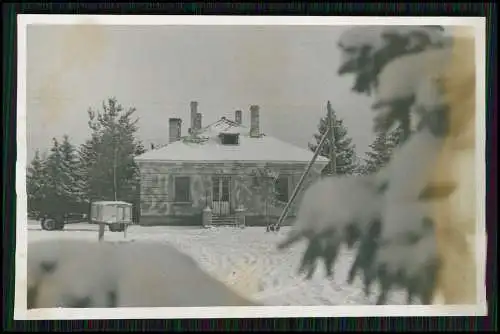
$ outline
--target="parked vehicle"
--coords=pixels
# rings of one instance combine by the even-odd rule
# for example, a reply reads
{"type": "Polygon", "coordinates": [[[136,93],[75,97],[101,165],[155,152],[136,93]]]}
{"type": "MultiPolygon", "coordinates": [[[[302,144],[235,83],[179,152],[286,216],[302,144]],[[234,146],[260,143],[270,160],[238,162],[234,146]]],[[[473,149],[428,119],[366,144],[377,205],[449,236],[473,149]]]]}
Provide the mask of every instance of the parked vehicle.
{"type": "Polygon", "coordinates": [[[42,229],[50,231],[57,230],[63,230],[65,225],[86,222],[88,222],[88,215],[84,213],[65,213],[61,214],[44,214],[40,219],[42,229]]]}
{"type": "Polygon", "coordinates": [[[132,205],[133,204],[121,201],[97,201],[91,203],[90,223],[95,224],[106,224],[111,232],[123,232],[127,226],[133,223],[132,218],[132,205]]]}
{"type": "Polygon", "coordinates": [[[40,221],[41,227],[44,230],[50,231],[57,230],[63,230],[65,225],[69,224],[82,223],[88,223],[89,217],[88,213],[89,211],[89,203],[84,202],[82,203],[75,203],[71,205],[59,206],[55,206],[51,208],[47,208],[42,212],[37,212],[36,215],[38,220],[40,221]]]}

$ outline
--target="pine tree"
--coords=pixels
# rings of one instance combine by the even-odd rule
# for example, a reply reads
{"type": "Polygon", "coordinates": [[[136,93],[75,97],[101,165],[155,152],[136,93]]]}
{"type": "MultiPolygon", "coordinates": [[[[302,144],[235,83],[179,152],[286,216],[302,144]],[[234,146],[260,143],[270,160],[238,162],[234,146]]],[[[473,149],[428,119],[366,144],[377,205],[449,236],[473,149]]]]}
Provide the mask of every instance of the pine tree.
{"type": "Polygon", "coordinates": [[[394,130],[390,131],[387,137],[388,140],[392,149],[394,149],[399,146],[404,142],[405,136],[405,130],[403,126],[402,125],[398,125],[394,130]]]}
{"type": "Polygon", "coordinates": [[[139,184],[138,169],[133,159],[137,155],[145,152],[143,145],[136,137],[138,119],[132,119],[135,108],[124,109],[115,98],[109,98],[102,106],[102,110],[96,111],[90,109],[88,113],[89,117],[89,126],[92,132],[91,138],[86,141],[80,148],[80,165],[83,188],[89,200],[114,200],[116,195],[116,200],[136,201],[139,184]]]}
{"type": "Polygon", "coordinates": [[[46,157],[41,157],[39,150],[37,150],[34,157],[31,162],[27,170],[27,178],[26,182],[27,190],[27,197],[28,213],[35,215],[42,211],[45,199],[47,195],[47,178],[46,157]]]}
{"type": "Polygon", "coordinates": [[[63,195],[67,204],[72,206],[85,201],[85,197],[83,193],[82,178],[80,171],[79,157],[75,147],[70,141],[68,135],[63,135],[63,141],[59,148],[61,156],[61,163],[60,170],[61,184],[63,195]]]}
{"type": "Polygon", "coordinates": [[[360,169],[361,174],[370,174],[376,172],[387,164],[391,158],[392,154],[394,150],[402,141],[404,131],[401,126],[399,126],[392,131],[388,132],[382,131],[378,133],[373,143],[370,145],[371,151],[366,153],[367,157],[364,162],[360,169]]]}
{"type": "Polygon", "coordinates": [[[63,196],[64,190],[63,192],[61,172],[62,168],[62,158],[59,141],[55,138],[53,138],[53,146],[51,147],[47,162],[48,183],[49,191],[51,197],[59,198],[63,196]]]}
{"type": "Polygon", "coordinates": [[[370,174],[378,171],[382,167],[388,163],[390,159],[390,150],[387,135],[385,132],[380,132],[377,136],[373,143],[370,145],[371,151],[366,153],[367,158],[363,167],[363,174],[370,174]]]}
{"type": "Polygon", "coordinates": [[[98,154],[94,149],[94,147],[98,147],[99,143],[99,139],[96,134],[92,134],[91,138],[86,140],[80,147],[78,151],[79,161],[78,167],[80,176],[80,189],[84,197],[89,201],[92,197],[91,192],[93,181],[92,183],[93,175],[93,166],[95,166],[97,160],[98,154]]]}
{"type": "MultiPolygon", "coordinates": [[[[408,292],[408,302],[416,293],[424,304],[435,304],[437,295],[441,297],[439,304],[473,303],[478,298],[474,275],[463,279],[456,285],[457,273],[469,273],[475,271],[474,250],[466,244],[467,235],[474,230],[474,205],[453,213],[454,199],[470,192],[470,188],[458,178],[453,182],[453,187],[443,192],[438,187],[434,189],[433,184],[450,182],[447,173],[454,162],[469,166],[473,170],[474,150],[453,145],[458,133],[463,133],[473,128],[475,63],[474,58],[474,45],[477,41],[472,27],[454,27],[451,36],[432,35],[433,27],[412,27],[384,27],[373,33],[373,27],[358,27],[356,33],[344,35],[340,44],[346,58],[339,73],[355,73],[358,81],[364,81],[365,86],[360,85],[353,90],[368,91],[366,82],[371,81],[376,92],[374,106],[380,116],[376,120],[378,129],[389,128],[397,121],[401,127],[402,136],[396,132],[389,135],[388,140],[397,145],[408,140],[408,124],[412,116],[420,117],[416,130],[423,131],[421,136],[415,135],[411,140],[412,145],[401,146],[412,160],[397,159],[391,167],[393,173],[385,174],[387,188],[381,208],[382,215],[378,216],[380,235],[384,236],[384,242],[377,245],[369,237],[360,243],[358,256],[353,262],[364,261],[365,274],[372,275],[373,269],[392,268],[391,272],[371,276],[384,287],[376,304],[385,304],[388,291],[392,289],[390,282],[399,277],[399,273],[412,273],[411,279],[401,285],[408,292]],[[427,39],[423,38],[418,39],[419,49],[409,43],[411,36],[408,31],[419,31],[421,35],[429,34],[427,39]],[[418,234],[418,241],[401,240],[400,235],[418,234]],[[379,246],[387,256],[383,259],[371,256],[379,246]],[[379,43],[376,34],[384,32],[385,43],[379,43]],[[390,39],[399,40],[400,48],[395,48],[390,39]],[[429,224],[424,228],[421,224],[423,215],[429,224]],[[458,152],[460,162],[453,159],[458,152]],[[429,175],[428,167],[434,167],[438,172],[433,169],[429,175]],[[362,245],[368,239],[371,246],[362,245]],[[384,53],[391,56],[381,57],[384,53]]],[[[333,229],[329,226],[318,238],[325,236],[333,229]]],[[[470,138],[471,148],[474,141],[473,134],[470,138]]],[[[366,288],[370,285],[367,279],[366,288]]]]}
{"type": "MultiPolygon", "coordinates": [[[[331,149],[333,148],[335,152],[335,174],[339,175],[346,174],[351,174],[355,173],[358,167],[355,146],[352,142],[352,138],[348,137],[348,132],[342,120],[337,117],[335,112],[332,108],[329,101],[326,108],[332,110],[334,133],[334,141],[333,145],[329,135],[319,153],[319,155],[328,158],[330,158],[331,149]]],[[[327,131],[329,124],[328,111],[326,116],[320,119],[318,128],[319,132],[313,135],[316,143],[309,143],[309,149],[314,152],[315,152],[325,132],[327,131]]],[[[332,167],[331,161],[323,170],[323,173],[329,173],[332,167]]]]}
{"type": "Polygon", "coordinates": [[[54,214],[63,212],[66,208],[66,199],[64,191],[64,179],[62,175],[62,156],[59,141],[55,138],[53,138],[53,145],[49,152],[46,165],[46,175],[47,179],[46,186],[46,200],[44,203],[44,212],[54,214]]]}

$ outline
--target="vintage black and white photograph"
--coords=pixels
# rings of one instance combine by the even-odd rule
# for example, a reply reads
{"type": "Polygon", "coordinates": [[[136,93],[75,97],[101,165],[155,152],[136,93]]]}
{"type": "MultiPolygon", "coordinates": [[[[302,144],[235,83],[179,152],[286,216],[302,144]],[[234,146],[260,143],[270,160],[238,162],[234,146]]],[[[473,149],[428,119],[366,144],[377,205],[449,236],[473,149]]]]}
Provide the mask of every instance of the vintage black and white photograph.
{"type": "Polygon", "coordinates": [[[216,316],[277,317],[283,309],[296,316],[334,316],[339,305],[344,315],[362,306],[387,307],[402,316],[408,304],[421,312],[440,306],[454,305],[457,316],[485,313],[485,286],[484,168],[485,20],[480,18],[326,18],[286,18],[226,17],[222,25],[214,17],[99,17],[43,15],[19,20],[19,59],[16,311],[20,317],[96,318],[119,317],[134,317],[133,308],[148,309],[173,308],[162,317],[209,316],[198,309],[214,308],[216,316]]]}

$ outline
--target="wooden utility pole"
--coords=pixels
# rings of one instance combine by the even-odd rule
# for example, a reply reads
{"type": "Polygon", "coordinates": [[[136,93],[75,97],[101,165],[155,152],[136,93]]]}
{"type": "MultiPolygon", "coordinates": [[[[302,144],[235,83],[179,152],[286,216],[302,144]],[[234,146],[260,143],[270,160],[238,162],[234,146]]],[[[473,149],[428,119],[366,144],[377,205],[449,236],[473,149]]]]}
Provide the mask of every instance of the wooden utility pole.
{"type": "Polygon", "coordinates": [[[114,201],[117,201],[117,180],[116,176],[117,160],[117,152],[116,143],[114,143],[113,168],[113,183],[114,197],[114,201]]]}
{"type": "MultiPolygon", "coordinates": [[[[114,200],[117,201],[117,180],[116,176],[117,160],[117,152],[116,141],[115,132],[113,128],[113,166],[112,170],[113,176],[113,184],[114,200]]],[[[105,224],[102,222],[99,223],[98,240],[102,241],[104,237],[105,231],[105,224]]],[[[126,236],[126,231],[125,234],[126,236]]]]}
{"type": "Polygon", "coordinates": [[[331,130],[332,129],[328,128],[323,135],[313,156],[313,157],[307,166],[299,181],[294,190],[282,213],[278,221],[275,225],[275,227],[279,226],[283,222],[287,215],[290,207],[292,203],[296,197],[305,179],[317,158],[331,130]]]}
{"type": "Polygon", "coordinates": [[[329,127],[330,139],[329,156],[330,154],[330,169],[329,174],[331,175],[335,175],[336,173],[336,150],[335,143],[336,145],[335,136],[335,122],[336,122],[334,114],[331,105],[330,101],[328,101],[327,106],[328,117],[327,126],[329,127]]]}
{"type": "Polygon", "coordinates": [[[328,137],[330,136],[331,143],[332,143],[330,151],[329,149],[331,163],[331,167],[330,171],[331,175],[334,175],[336,170],[336,156],[335,149],[334,145],[335,141],[334,137],[335,133],[334,129],[335,121],[333,114],[333,111],[331,107],[330,101],[328,101],[327,106],[328,115],[327,116],[327,127],[316,149],[312,158],[298,183],[295,188],[280,217],[278,221],[274,226],[277,227],[283,222],[287,215],[290,207],[292,203],[296,197],[302,185],[312,166],[316,160],[328,137]]]}
{"type": "MultiPolygon", "coordinates": [[[[116,139],[115,135],[113,139],[114,147],[113,166],[113,180],[114,198],[115,203],[117,200],[117,178],[116,174],[117,164],[117,146],[116,139]]],[[[128,225],[124,222],[123,230],[124,234],[124,238],[126,238],[127,234],[127,229],[128,225]]]]}

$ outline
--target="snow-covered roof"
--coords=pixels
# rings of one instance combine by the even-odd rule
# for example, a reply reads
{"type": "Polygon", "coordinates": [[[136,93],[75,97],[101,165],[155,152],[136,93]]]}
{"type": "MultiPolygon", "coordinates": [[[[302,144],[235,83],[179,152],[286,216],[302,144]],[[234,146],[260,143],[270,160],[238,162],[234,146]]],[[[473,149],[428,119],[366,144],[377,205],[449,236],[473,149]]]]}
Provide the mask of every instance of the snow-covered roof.
{"type": "Polygon", "coordinates": [[[105,205],[120,205],[131,206],[132,204],[127,202],[121,201],[94,201],[96,202],[92,202],[92,204],[105,205]]]}
{"type": "MultiPolygon", "coordinates": [[[[198,137],[200,142],[190,142],[185,139],[189,137],[183,137],[178,141],[169,144],[161,148],[149,151],[141,155],[136,157],[136,161],[170,161],[174,162],[191,161],[218,162],[232,161],[251,162],[299,162],[306,163],[312,160],[313,154],[310,150],[301,148],[285,142],[271,136],[263,135],[260,137],[249,137],[249,128],[234,122],[225,118],[221,118],[220,120],[205,127],[199,132],[198,137]],[[239,145],[222,145],[219,136],[222,133],[229,133],[234,134],[239,133],[239,145]]],[[[315,163],[318,164],[327,164],[329,160],[319,155],[315,163]]]]}

